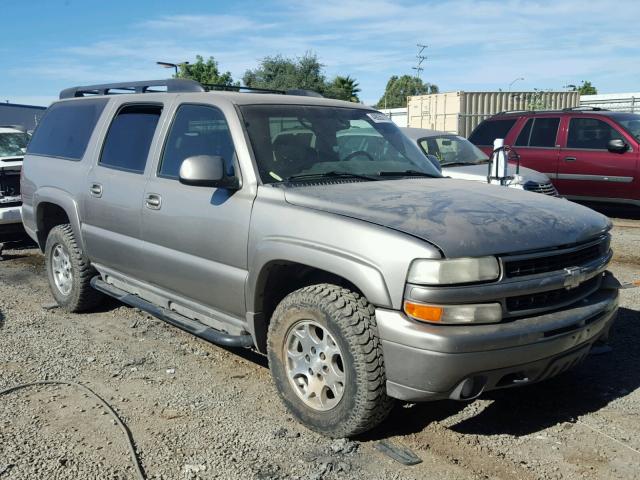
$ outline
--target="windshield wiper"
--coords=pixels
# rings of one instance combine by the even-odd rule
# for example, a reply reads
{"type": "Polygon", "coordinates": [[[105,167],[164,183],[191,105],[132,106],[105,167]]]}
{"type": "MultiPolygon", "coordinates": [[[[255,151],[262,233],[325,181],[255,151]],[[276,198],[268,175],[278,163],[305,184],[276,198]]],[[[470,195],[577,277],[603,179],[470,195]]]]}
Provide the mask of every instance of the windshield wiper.
{"type": "Polygon", "coordinates": [[[381,179],[377,178],[378,177],[361,174],[342,171],[338,171],[332,170],[334,171],[292,175],[284,179],[284,181],[287,182],[299,180],[311,180],[319,178],[355,178],[373,181],[381,179]]]}
{"type": "Polygon", "coordinates": [[[442,167],[453,166],[460,166],[479,165],[488,162],[488,160],[477,160],[479,161],[471,162],[461,162],[463,161],[455,162],[450,162],[441,164],[442,167]]]}
{"type": "Polygon", "coordinates": [[[378,172],[379,177],[392,176],[409,176],[428,177],[435,178],[435,175],[429,174],[429,173],[416,170],[406,170],[402,171],[382,171],[378,172]]]}

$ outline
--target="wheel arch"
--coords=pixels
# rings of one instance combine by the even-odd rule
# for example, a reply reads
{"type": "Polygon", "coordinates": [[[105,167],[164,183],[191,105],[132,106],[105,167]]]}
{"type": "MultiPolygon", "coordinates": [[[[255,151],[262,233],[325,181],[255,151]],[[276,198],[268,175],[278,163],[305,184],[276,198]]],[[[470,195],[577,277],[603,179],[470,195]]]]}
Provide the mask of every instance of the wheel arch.
{"type": "Polygon", "coordinates": [[[360,293],[373,305],[391,308],[392,302],[382,272],[375,266],[358,257],[324,249],[318,246],[301,245],[292,243],[284,244],[259,249],[254,268],[250,269],[246,290],[247,318],[249,330],[253,336],[256,347],[262,352],[266,352],[266,334],[271,316],[277,305],[286,295],[300,288],[317,283],[332,283],[360,293]]]}

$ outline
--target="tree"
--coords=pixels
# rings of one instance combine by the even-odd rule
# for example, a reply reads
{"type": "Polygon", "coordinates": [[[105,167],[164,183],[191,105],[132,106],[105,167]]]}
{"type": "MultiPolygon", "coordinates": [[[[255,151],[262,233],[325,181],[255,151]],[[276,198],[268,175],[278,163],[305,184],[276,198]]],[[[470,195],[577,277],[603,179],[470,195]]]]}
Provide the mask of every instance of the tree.
{"type": "Polygon", "coordinates": [[[597,88],[593,86],[591,82],[583,80],[579,86],[573,85],[567,85],[572,91],[578,91],[580,95],[593,95],[597,94],[597,88]]]}
{"type": "Polygon", "coordinates": [[[425,83],[419,78],[414,76],[406,75],[399,77],[394,75],[388,81],[383,95],[376,106],[379,108],[398,108],[407,106],[407,96],[413,96],[440,92],[436,84],[425,83]]]}
{"type": "Polygon", "coordinates": [[[325,96],[331,98],[359,103],[360,101],[357,94],[361,91],[358,82],[353,78],[347,75],[346,77],[340,76],[336,76],[326,87],[325,92],[325,96]]]}
{"type": "Polygon", "coordinates": [[[293,59],[284,57],[280,55],[265,57],[257,68],[246,71],[243,77],[244,84],[249,87],[280,90],[295,89],[307,89],[323,94],[327,87],[322,65],[315,54],[308,52],[304,56],[293,59]]]}
{"type": "Polygon", "coordinates": [[[190,63],[180,64],[178,74],[175,76],[178,78],[191,79],[204,84],[234,85],[231,73],[229,71],[220,73],[217,61],[211,56],[205,61],[201,55],[196,55],[196,63],[190,63]]]}

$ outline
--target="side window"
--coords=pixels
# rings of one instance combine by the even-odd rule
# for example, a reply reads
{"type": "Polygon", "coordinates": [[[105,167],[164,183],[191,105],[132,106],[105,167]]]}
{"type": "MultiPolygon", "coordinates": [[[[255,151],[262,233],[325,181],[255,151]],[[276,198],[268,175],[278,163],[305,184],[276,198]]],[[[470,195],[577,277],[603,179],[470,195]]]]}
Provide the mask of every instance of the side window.
{"type": "Polygon", "coordinates": [[[232,176],[235,157],[235,151],[228,125],[222,112],[214,107],[198,105],[184,104],[179,107],[177,111],[165,144],[159,169],[159,176],[171,178],[178,178],[180,166],[185,158],[197,155],[221,156],[225,163],[227,175],[232,176]]]}
{"type": "Polygon", "coordinates": [[[505,138],[515,123],[517,118],[512,119],[496,120],[488,120],[483,122],[474,130],[469,139],[474,145],[492,146],[496,138],[505,138]]]}
{"type": "Polygon", "coordinates": [[[545,148],[555,147],[557,134],[560,120],[559,117],[551,118],[534,118],[529,120],[517,138],[515,146],[547,147],[545,148]]]}
{"type": "Polygon", "coordinates": [[[515,146],[529,146],[529,139],[531,134],[531,130],[534,120],[533,118],[528,120],[518,136],[515,143],[515,146]]]}
{"type": "Polygon", "coordinates": [[[104,142],[99,164],[106,167],[118,169],[136,173],[143,173],[144,171],[152,140],[163,108],[157,105],[129,105],[121,108],[116,115],[111,124],[104,142]]]}
{"type": "Polygon", "coordinates": [[[48,108],[36,130],[27,148],[27,152],[31,154],[63,158],[73,160],[79,160],[83,157],[92,133],[103,110],[108,100],[104,99],[90,99],[86,100],[75,100],[55,103],[48,108]]]}
{"type": "Polygon", "coordinates": [[[622,135],[607,123],[601,120],[593,118],[573,118],[570,120],[567,144],[567,148],[591,149],[606,150],[608,142],[613,139],[622,139],[622,135]]]}

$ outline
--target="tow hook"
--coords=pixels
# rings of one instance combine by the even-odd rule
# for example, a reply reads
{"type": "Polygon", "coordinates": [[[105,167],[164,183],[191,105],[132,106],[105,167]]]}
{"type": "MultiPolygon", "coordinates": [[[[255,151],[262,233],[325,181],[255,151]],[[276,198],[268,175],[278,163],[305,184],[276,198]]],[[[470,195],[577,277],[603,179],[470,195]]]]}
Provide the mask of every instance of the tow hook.
{"type": "Polygon", "coordinates": [[[640,287],[640,280],[636,280],[631,282],[622,283],[610,272],[605,272],[604,277],[602,283],[602,288],[607,289],[627,289],[640,287]]]}

